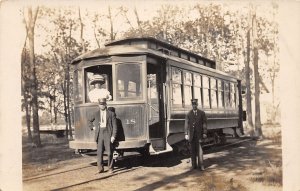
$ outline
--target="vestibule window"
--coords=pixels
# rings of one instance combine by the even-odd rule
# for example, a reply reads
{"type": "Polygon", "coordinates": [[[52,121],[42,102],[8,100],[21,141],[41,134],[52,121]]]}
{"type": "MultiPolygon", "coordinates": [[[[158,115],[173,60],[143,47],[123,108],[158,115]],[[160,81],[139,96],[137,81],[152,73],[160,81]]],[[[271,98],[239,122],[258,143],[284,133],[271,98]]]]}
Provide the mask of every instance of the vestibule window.
{"type": "Polygon", "coordinates": [[[141,64],[137,63],[122,63],[116,65],[116,78],[117,82],[116,93],[117,100],[137,100],[142,99],[142,93],[141,68],[141,64]]]}

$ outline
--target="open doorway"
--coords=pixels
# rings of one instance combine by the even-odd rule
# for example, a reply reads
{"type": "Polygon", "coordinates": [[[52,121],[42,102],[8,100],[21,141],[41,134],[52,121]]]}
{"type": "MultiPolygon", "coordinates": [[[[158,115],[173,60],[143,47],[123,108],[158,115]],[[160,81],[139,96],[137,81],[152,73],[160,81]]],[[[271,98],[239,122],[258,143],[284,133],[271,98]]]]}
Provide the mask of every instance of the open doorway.
{"type": "Polygon", "coordinates": [[[164,116],[163,89],[162,66],[158,64],[149,64],[148,62],[147,67],[147,93],[148,103],[149,135],[153,148],[157,151],[161,150],[165,150],[165,138],[166,134],[164,122],[164,116]]]}

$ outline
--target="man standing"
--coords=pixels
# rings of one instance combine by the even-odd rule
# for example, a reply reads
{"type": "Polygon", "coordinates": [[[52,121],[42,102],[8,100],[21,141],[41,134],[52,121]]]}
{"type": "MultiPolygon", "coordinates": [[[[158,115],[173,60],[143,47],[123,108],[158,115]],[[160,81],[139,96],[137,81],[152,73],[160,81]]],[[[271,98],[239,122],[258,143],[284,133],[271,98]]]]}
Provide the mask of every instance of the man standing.
{"type": "Polygon", "coordinates": [[[100,173],[104,172],[103,161],[103,147],[104,147],[107,153],[108,157],[108,170],[111,174],[113,171],[113,149],[112,151],[113,146],[117,133],[117,127],[115,114],[111,111],[107,110],[106,98],[99,98],[98,101],[100,109],[101,110],[94,113],[89,120],[89,125],[92,130],[96,129],[95,130],[95,135],[94,140],[96,141],[97,145],[97,164],[99,172],[100,173]]]}
{"type": "Polygon", "coordinates": [[[191,151],[192,169],[201,168],[199,169],[204,170],[203,159],[203,151],[201,145],[201,141],[202,139],[207,137],[207,119],[204,111],[202,111],[197,108],[198,106],[198,101],[197,99],[193,99],[191,100],[192,104],[192,108],[194,108],[188,112],[185,119],[185,139],[189,141],[191,146],[191,151]]]}
{"type": "Polygon", "coordinates": [[[91,102],[97,102],[99,98],[106,98],[107,100],[111,100],[112,98],[109,91],[107,89],[103,88],[100,87],[104,84],[105,84],[105,79],[102,75],[96,74],[93,77],[93,78],[90,83],[92,86],[93,84],[95,88],[88,93],[88,96],[91,102]]]}

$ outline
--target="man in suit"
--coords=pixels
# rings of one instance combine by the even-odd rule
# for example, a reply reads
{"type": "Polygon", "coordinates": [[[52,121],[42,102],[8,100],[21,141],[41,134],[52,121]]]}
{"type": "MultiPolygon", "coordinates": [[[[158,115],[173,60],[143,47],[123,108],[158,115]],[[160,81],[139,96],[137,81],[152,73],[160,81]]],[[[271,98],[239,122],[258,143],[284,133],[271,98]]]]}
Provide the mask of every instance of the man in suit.
{"type": "Polygon", "coordinates": [[[198,109],[198,101],[197,99],[193,99],[191,100],[192,104],[192,110],[189,111],[186,116],[185,121],[185,139],[189,141],[191,146],[191,151],[192,169],[201,168],[199,169],[204,170],[203,159],[203,151],[201,145],[202,138],[203,139],[207,137],[207,119],[204,111],[198,109]]]}
{"type": "Polygon", "coordinates": [[[95,135],[94,139],[97,143],[97,164],[99,172],[100,173],[104,172],[103,161],[103,145],[108,155],[108,170],[111,174],[113,171],[113,144],[115,140],[117,133],[117,129],[116,118],[115,114],[111,111],[107,109],[106,98],[99,98],[98,101],[100,110],[96,112],[90,117],[89,121],[89,125],[92,130],[95,130],[95,135]]]}

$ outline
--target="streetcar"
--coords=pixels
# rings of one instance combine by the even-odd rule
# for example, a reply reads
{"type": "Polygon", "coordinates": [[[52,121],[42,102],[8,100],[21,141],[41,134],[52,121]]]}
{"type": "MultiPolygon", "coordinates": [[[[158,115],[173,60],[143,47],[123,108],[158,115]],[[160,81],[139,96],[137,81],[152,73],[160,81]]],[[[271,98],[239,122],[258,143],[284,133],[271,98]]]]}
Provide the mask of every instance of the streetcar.
{"type": "Polygon", "coordinates": [[[97,103],[91,102],[88,97],[88,92],[95,88],[90,83],[94,74],[99,74],[105,77],[104,87],[111,93],[112,99],[107,102],[108,108],[113,110],[116,115],[118,127],[116,151],[122,153],[129,151],[135,151],[145,154],[159,154],[172,151],[175,146],[184,140],[184,123],[187,112],[192,109],[191,99],[198,99],[199,109],[205,111],[207,118],[208,137],[205,142],[219,143],[226,140],[226,135],[238,136],[243,134],[243,114],[241,88],[241,80],[216,69],[216,62],[202,56],[160,40],[150,37],[138,37],[119,40],[108,43],[105,47],[88,52],[71,61],[74,71],[73,85],[74,89],[74,115],[75,139],[69,143],[69,147],[79,151],[86,150],[95,150],[97,146],[93,139],[95,131],[91,130],[88,125],[89,115],[100,109],[97,103]]]}

